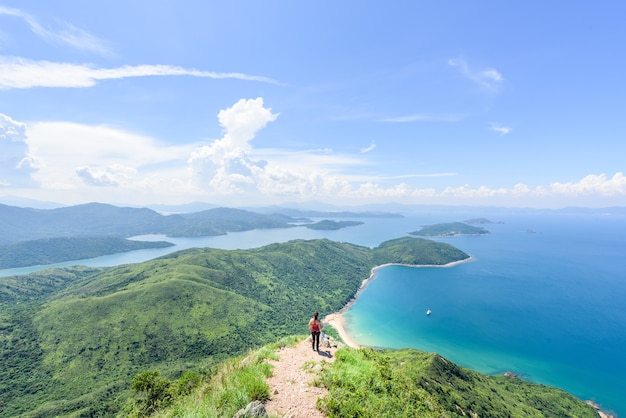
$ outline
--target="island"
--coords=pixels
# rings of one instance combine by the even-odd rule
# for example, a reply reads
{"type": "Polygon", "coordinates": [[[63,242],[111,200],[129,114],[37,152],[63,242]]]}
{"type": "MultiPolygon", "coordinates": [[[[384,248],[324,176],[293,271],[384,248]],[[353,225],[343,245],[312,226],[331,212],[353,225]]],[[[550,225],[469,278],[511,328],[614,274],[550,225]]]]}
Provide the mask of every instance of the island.
{"type": "Polygon", "coordinates": [[[436,237],[450,237],[468,235],[476,236],[489,234],[489,231],[481,227],[476,227],[460,222],[454,222],[450,223],[443,223],[423,226],[419,231],[409,232],[410,235],[436,237]]]}
{"type": "Polygon", "coordinates": [[[486,218],[474,218],[467,220],[463,221],[464,223],[469,224],[502,224],[505,222],[499,221],[493,221],[486,218]]]}
{"type": "Polygon", "coordinates": [[[306,228],[316,230],[336,230],[341,229],[347,227],[361,225],[365,222],[355,221],[339,221],[327,220],[323,220],[318,222],[306,225],[305,224],[306,228]]]}

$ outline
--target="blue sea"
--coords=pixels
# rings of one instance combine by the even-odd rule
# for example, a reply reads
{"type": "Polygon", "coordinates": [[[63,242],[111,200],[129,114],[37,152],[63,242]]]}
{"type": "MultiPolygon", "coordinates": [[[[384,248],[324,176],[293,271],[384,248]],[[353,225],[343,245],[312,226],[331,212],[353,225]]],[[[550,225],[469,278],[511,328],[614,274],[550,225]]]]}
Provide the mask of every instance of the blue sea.
{"type": "Polygon", "coordinates": [[[373,247],[387,240],[404,236],[423,225],[485,217],[498,223],[483,225],[491,234],[484,236],[437,238],[471,254],[473,261],[446,268],[420,268],[393,266],[380,268],[352,306],[344,314],[347,332],[360,345],[395,348],[407,347],[436,352],[463,366],[489,374],[498,374],[511,371],[528,380],[561,388],[584,400],[592,400],[619,416],[626,417],[626,215],[603,215],[497,211],[490,213],[447,210],[409,214],[397,219],[363,218],[364,224],[335,231],[317,231],[304,228],[256,230],[215,237],[191,238],[168,238],[161,236],[144,236],[137,239],[167,240],[176,244],[172,248],[144,250],[46,266],[0,270],[0,276],[29,273],[47,267],[72,265],[111,266],[145,261],[175,251],[195,247],[246,249],[289,240],[325,238],[373,247]]]}
{"type": "Polygon", "coordinates": [[[447,268],[418,268],[391,266],[379,269],[344,316],[348,334],[360,345],[396,348],[408,347],[437,352],[458,364],[489,374],[498,374],[511,371],[528,380],[562,388],[584,400],[592,400],[623,417],[626,413],[626,217],[592,215],[525,215],[494,217],[505,223],[484,225],[491,235],[440,239],[472,255],[473,261],[447,268]]]}

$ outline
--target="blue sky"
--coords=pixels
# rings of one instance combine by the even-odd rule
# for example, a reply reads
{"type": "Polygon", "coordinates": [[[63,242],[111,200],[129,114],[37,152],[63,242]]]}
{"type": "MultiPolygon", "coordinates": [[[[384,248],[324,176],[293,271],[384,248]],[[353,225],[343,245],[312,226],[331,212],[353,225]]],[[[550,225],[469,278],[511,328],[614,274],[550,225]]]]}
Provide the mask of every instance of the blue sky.
{"type": "Polygon", "coordinates": [[[96,201],[127,205],[178,204],[199,201],[228,206],[241,206],[315,201],[347,206],[380,203],[479,205],[542,207],[626,205],[626,69],[625,29],[626,3],[615,1],[588,2],[414,1],[381,2],[205,1],[0,1],[0,202],[15,197],[74,204],[96,201]]]}

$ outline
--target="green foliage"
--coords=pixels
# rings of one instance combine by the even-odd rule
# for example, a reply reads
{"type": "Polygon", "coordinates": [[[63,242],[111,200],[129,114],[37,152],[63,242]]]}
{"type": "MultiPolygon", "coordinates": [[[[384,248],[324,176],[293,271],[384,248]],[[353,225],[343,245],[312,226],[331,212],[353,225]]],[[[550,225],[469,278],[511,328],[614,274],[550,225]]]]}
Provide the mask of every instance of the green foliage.
{"type": "Polygon", "coordinates": [[[269,387],[266,382],[267,378],[271,376],[272,367],[266,360],[271,359],[277,360],[275,350],[280,346],[293,344],[303,338],[290,336],[279,341],[249,352],[247,356],[228,359],[215,367],[213,373],[187,395],[176,396],[172,401],[172,405],[158,411],[154,416],[159,418],[180,417],[203,417],[230,418],[238,411],[253,401],[257,400],[263,402],[269,398],[269,387]]]}
{"type": "Polygon", "coordinates": [[[130,415],[146,416],[152,414],[158,409],[162,408],[171,404],[172,400],[172,395],[169,381],[161,376],[159,370],[149,370],[140,373],[134,377],[131,385],[131,389],[135,395],[135,405],[133,411],[130,415]]]}
{"type": "Polygon", "coordinates": [[[419,231],[411,232],[410,235],[429,236],[446,236],[469,235],[480,235],[489,234],[489,231],[481,227],[476,227],[460,222],[454,222],[452,223],[445,223],[423,226],[419,231]]]}
{"type": "MultiPolygon", "coordinates": [[[[176,379],[189,369],[206,369],[225,359],[288,336],[305,332],[308,320],[314,310],[323,315],[340,310],[353,296],[374,265],[419,260],[418,253],[425,252],[430,265],[435,253],[442,264],[456,259],[445,259],[453,253],[436,250],[443,244],[408,237],[386,243],[375,249],[324,240],[300,240],[249,250],[192,249],[143,263],[103,269],[71,269],[53,270],[35,275],[0,279],[0,356],[3,366],[0,370],[0,416],[31,414],[36,404],[39,416],[53,416],[74,413],[95,414],[119,410],[132,377],[143,370],[159,370],[169,379],[176,379]]],[[[232,392],[222,395],[229,399],[262,398],[265,390],[262,385],[244,383],[246,396],[232,392]]]]}
{"type": "Polygon", "coordinates": [[[188,395],[196,388],[201,384],[202,380],[202,376],[200,373],[193,371],[186,371],[172,386],[172,393],[176,396],[183,396],[188,395]]]}
{"type": "Polygon", "coordinates": [[[485,417],[597,417],[595,410],[581,401],[561,390],[504,376],[488,376],[461,367],[434,353],[427,353],[415,350],[404,350],[342,349],[336,353],[336,360],[323,369],[318,383],[329,389],[329,394],[318,402],[318,406],[330,417],[391,417],[404,416],[437,417],[476,416],[485,417]]]}

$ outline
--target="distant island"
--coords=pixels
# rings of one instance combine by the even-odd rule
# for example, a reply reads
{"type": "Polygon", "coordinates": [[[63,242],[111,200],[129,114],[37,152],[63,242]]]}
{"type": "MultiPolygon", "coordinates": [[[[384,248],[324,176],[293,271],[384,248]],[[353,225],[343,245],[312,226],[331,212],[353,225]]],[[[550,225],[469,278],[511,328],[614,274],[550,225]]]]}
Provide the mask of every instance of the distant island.
{"type": "Polygon", "coordinates": [[[357,221],[339,221],[327,220],[323,220],[312,224],[305,225],[307,229],[318,230],[338,230],[347,227],[361,225],[365,222],[357,221]]]}
{"type": "Polygon", "coordinates": [[[493,221],[486,218],[473,218],[468,220],[462,221],[466,224],[502,224],[505,222],[499,221],[493,221]]]}
{"type": "Polygon", "coordinates": [[[409,232],[410,235],[436,237],[449,237],[465,235],[485,235],[490,233],[489,231],[481,227],[476,227],[460,222],[454,222],[452,223],[443,223],[424,226],[419,231],[409,232]]]}

